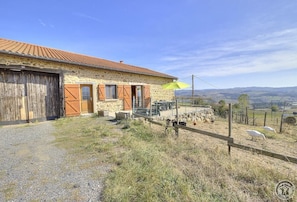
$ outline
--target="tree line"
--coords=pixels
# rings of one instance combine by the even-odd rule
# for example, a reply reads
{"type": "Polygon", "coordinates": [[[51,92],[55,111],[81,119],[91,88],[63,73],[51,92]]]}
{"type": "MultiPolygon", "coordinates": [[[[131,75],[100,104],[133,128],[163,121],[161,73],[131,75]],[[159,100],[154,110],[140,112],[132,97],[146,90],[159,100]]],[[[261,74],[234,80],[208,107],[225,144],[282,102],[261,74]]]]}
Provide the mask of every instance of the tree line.
{"type": "MultiPolygon", "coordinates": [[[[246,109],[250,107],[249,96],[248,94],[241,94],[238,98],[236,103],[233,103],[232,106],[232,111],[238,113],[244,113],[246,109]]],[[[225,100],[221,100],[217,103],[214,103],[210,104],[214,110],[215,115],[220,116],[225,118],[227,114],[229,109],[227,104],[225,100]]],[[[271,111],[274,112],[278,111],[279,110],[279,106],[276,104],[271,104],[270,107],[271,111]]],[[[203,100],[202,99],[198,99],[194,102],[196,102],[196,104],[203,104],[203,100]]]]}

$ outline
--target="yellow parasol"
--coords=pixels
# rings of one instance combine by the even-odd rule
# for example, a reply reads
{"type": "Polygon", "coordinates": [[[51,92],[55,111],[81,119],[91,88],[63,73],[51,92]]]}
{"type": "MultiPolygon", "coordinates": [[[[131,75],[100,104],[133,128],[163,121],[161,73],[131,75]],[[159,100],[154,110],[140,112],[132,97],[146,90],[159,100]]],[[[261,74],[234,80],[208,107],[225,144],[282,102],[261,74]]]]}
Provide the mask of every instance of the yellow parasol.
{"type": "Polygon", "coordinates": [[[181,89],[189,87],[190,85],[186,83],[178,81],[172,81],[174,82],[167,83],[162,85],[162,88],[165,89],[173,89],[173,90],[177,89],[181,89]]]}

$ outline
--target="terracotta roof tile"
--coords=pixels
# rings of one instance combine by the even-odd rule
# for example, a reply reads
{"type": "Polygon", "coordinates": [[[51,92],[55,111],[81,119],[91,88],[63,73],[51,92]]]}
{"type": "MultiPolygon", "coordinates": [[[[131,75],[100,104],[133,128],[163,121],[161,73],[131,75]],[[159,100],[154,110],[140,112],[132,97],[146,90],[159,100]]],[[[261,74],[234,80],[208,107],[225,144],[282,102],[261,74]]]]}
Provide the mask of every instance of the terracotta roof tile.
{"type": "Polygon", "coordinates": [[[61,62],[65,63],[81,65],[95,68],[99,68],[127,72],[162,77],[176,79],[176,77],[165,74],[145,68],[130,65],[123,63],[115,62],[107,60],[80,54],[72,53],[60,50],[29,44],[0,38],[0,53],[3,53],[23,56],[28,57],[48,60],[61,62]]]}

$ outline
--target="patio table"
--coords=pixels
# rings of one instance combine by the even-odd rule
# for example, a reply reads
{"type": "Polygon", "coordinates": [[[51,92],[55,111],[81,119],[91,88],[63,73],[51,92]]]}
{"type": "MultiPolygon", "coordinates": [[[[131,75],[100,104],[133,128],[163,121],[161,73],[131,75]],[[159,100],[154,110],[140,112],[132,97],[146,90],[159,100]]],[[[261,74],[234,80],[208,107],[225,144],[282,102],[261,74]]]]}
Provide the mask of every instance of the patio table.
{"type": "Polygon", "coordinates": [[[155,101],[154,103],[160,111],[172,109],[174,107],[175,103],[174,101],[155,101]]]}

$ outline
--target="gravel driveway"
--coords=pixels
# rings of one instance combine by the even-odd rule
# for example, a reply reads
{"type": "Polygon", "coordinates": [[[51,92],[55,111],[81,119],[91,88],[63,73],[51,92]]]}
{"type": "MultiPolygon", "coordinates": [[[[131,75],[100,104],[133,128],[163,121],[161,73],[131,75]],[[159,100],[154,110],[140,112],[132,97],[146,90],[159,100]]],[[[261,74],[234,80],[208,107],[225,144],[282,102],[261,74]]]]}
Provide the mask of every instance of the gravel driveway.
{"type": "MultiPolygon", "coordinates": [[[[98,165],[91,167],[83,168],[80,166],[82,162],[74,162],[75,158],[68,154],[66,151],[55,146],[53,142],[56,138],[52,135],[55,130],[52,122],[48,121],[43,123],[0,127],[0,201],[100,201],[100,196],[102,189],[102,181],[92,179],[93,172],[102,172],[102,175],[108,172],[108,167],[98,165]],[[73,161],[70,164],[66,162],[73,161]]],[[[83,161],[91,161],[96,160],[91,158],[83,161]]]]}

